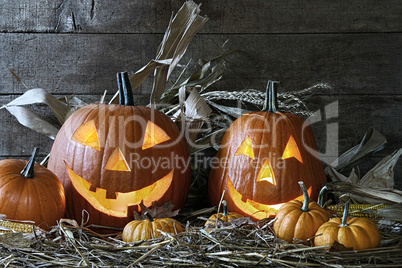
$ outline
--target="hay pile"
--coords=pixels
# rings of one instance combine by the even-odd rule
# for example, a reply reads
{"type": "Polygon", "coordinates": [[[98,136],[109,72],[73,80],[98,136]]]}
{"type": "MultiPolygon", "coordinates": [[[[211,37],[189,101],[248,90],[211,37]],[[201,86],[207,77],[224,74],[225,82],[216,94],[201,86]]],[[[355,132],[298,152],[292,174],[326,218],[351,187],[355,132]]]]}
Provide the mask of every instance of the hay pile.
{"type": "Polygon", "coordinates": [[[254,223],[247,218],[243,218],[208,229],[203,226],[205,217],[196,216],[183,221],[184,227],[184,232],[174,236],[167,234],[155,239],[131,243],[122,242],[120,231],[103,235],[84,227],[80,227],[72,220],[63,220],[49,232],[38,230],[34,233],[27,234],[17,233],[0,234],[0,265],[4,267],[158,267],[162,266],[213,267],[292,267],[296,266],[311,267],[320,267],[324,266],[335,267],[399,267],[402,262],[402,236],[401,229],[402,225],[395,222],[382,221],[378,223],[382,236],[381,246],[377,249],[354,251],[343,249],[340,244],[329,250],[314,246],[311,241],[296,241],[289,243],[277,239],[271,230],[273,219],[267,219],[254,223]]]}

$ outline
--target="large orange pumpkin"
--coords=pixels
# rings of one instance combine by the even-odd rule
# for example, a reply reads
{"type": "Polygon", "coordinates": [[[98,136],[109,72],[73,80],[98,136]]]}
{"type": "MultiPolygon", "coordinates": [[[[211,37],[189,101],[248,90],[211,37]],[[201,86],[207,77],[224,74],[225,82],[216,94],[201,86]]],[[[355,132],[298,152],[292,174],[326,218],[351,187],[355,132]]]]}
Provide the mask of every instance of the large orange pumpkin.
{"type": "Polygon", "coordinates": [[[321,163],[316,154],[316,145],[313,133],[303,118],[295,114],[278,112],[276,106],[276,90],[274,82],[270,82],[267,91],[268,111],[249,112],[244,114],[231,124],[224,136],[217,154],[217,159],[214,163],[209,178],[209,197],[212,205],[218,204],[223,192],[225,192],[224,198],[227,202],[228,210],[245,215],[250,215],[256,220],[275,215],[276,211],[280,205],[294,199],[304,199],[297,182],[302,180],[307,188],[312,199],[317,199],[319,187],[327,180],[321,163]]]}
{"type": "Polygon", "coordinates": [[[64,216],[66,203],[65,202],[65,196],[63,187],[60,181],[54,173],[39,164],[35,163],[35,157],[37,152],[37,148],[35,148],[29,161],[16,159],[6,159],[0,161],[0,214],[5,214],[8,219],[19,220],[28,220],[33,221],[43,229],[49,230],[51,226],[56,225],[58,220],[64,216]]]}
{"type": "Polygon", "coordinates": [[[67,216],[81,222],[84,208],[89,214],[89,224],[93,224],[121,228],[133,219],[133,211],[139,211],[141,202],[149,208],[155,201],[159,206],[166,202],[171,201],[174,205],[174,209],[181,209],[184,205],[188,194],[190,179],[190,170],[188,166],[188,148],[177,126],[166,116],[160,112],[150,108],[133,106],[132,95],[127,73],[118,74],[120,93],[120,105],[92,104],[80,109],[70,116],[59,131],[52,148],[48,168],[58,175],[65,187],[67,202],[67,216]]]}

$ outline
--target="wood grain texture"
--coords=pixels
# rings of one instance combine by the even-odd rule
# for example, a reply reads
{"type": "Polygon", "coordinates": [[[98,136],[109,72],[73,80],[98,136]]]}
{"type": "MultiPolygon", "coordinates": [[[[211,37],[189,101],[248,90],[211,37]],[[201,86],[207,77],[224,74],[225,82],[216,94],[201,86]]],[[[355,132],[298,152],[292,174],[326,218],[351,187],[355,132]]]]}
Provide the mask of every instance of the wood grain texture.
{"type": "MultiPolygon", "coordinates": [[[[333,88],[314,91],[317,95],[308,101],[308,106],[325,114],[326,105],[338,101],[338,117],[314,123],[313,127],[320,151],[326,151],[327,124],[336,123],[339,127],[339,153],[358,143],[368,127],[374,127],[388,138],[388,146],[370,158],[363,171],[393,151],[402,147],[401,125],[402,121],[402,0],[325,1],[273,0],[246,0],[196,1],[201,4],[201,15],[209,16],[209,21],[194,39],[181,63],[186,64],[192,59],[189,70],[195,70],[197,59],[209,59],[218,56],[226,40],[225,50],[238,50],[225,58],[227,67],[222,80],[211,89],[221,90],[264,89],[268,79],[280,81],[279,91],[299,90],[320,83],[326,83],[333,88]]],[[[0,106],[22,94],[26,90],[9,72],[7,65],[20,77],[29,88],[41,87],[59,96],[75,94],[89,102],[98,100],[106,89],[110,95],[116,90],[116,73],[123,71],[134,73],[154,57],[172,13],[177,11],[185,1],[173,0],[125,1],[87,0],[78,1],[70,0],[17,0],[0,2],[0,106]]],[[[0,111],[0,159],[8,157],[29,157],[33,146],[41,146],[42,158],[50,149],[52,141],[21,126],[5,109],[0,111]]],[[[150,77],[135,93],[138,104],[147,104],[152,82],[150,77]]],[[[57,124],[45,106],[34,107],[36,112],[57,124]]],[[[398,189],[402,189],[402,164],[400,160],[395,170],[398,189]]]]}
{"type": "MultiPolygon", "coordinates": [[[[327,1],[323,2],[310,0],[303,1],[295,0],[223,0],[217,1],[212,0],[196,1],[201,4],[202,11],[200,15],[207,15],[211,21],[203,28],[202,33],[224,34],[229,33],[332,33],[349,32],[391,32],[400,31],[400,22],[402,10],[401,2],[397,0],[385,0],[381,1],[371,0],[358,1],[346,0],[327,1]]],[[[17,1],[3,1],[0,11],[0,27],[3,32],[70,32],[93,33],[163,33],[173,12],[179,9],[184,1],[178,0],[149,0],[145,1],[123,0],[115,0],[111,3],[107,0],[59,0],[55,1],[43,0],[19,0],[17,1]]]]}
{"type": "MultiPolygon", "coordinates": [[[[226,58],[227,69],[224,75],[224,82],[218,84],[216,88],[227,90],[238,90],[252,88],[264,90],[266,83],[269,79],[280,81],[282,89],[287,90],[301,89],[322,82],[330,84],[334,89],[330,92],[325,91],[316,93],[332,94],[401,94],[402,75],[400,67],[402,63],[402,35],[395,33],[381,34],[330,34],[274,35],[199,35],[195,37],[182,61],[185,65],[191,58],[193,69],[198,59],[209,59],[219,55],[222,46],[227,40],[226,49],[238,49],[226,58]]],[[[103,90],[116,88],[115,74],[120,71],[127,71],[133,73],[141,68],[151,59],[155,57],[157,48],[163,35],[99,34],[2,34],[0,36],[1,49],[0,54],[0,92],[22,93],[22,89],[5,66],[10,66],[21,78],[28,87],[42,87],[54,93],[103,94],[103,90]]],[[[138,92],[140,94],[150,93],[152,81],[148,79],[138,92]]]]}

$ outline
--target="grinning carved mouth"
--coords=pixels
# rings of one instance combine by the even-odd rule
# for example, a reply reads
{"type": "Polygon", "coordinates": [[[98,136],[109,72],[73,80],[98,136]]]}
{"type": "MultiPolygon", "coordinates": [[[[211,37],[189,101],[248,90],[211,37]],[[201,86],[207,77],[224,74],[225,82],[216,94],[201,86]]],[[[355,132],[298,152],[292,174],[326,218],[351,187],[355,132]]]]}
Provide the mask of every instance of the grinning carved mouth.
{"type": "Polygon", "coordinates": [[[68,174],[73,185],[77,192],[97,210],[108,215],[116,217],[127,217],[128,207],[139,204],[142,200],[144,205],[148,207],[152,205],[152,202],[157,201],[162,198],[169,188],[173,179],[174,168],[165,176],[151,185],[150,185],[138,190],[125,193],[116,192],[116,199],[106,199],[106,189],[96,188],[95,192],[89,190],[91,185],[87,180],[78,175],[65,163],[68,174]]]}
{"type": "MultiPolygon", "coordinates": [[[[269,205],[261,203],[248,199],[244,203],[243,199],[242,194],[238,192],[231,181],[229,177],[227,179],[227,185],[229,194],[235,205],[242,211],[246,213],[256,220],[260,220],[271,216],[275,216],[277,211],[284,203],[277,204],[273,205],[269,205]]],[[[302,195],[295,198],[294,200],[300,200],[300,201],[304,199],[304,195],[302,195]]],[[[311,185],[308,190],[309,197],[311,196],[312,188],[311,185]]]]}

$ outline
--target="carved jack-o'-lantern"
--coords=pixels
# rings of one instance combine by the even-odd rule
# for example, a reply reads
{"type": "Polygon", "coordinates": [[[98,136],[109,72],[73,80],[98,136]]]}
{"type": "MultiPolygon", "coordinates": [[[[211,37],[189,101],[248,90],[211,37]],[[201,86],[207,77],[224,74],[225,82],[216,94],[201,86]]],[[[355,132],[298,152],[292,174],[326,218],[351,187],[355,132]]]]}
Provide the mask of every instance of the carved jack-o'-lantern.
{"type": "Polygon", "coordinates": [[[59,131],[52,148],[48,166],[62,181],[66,191],[67,209],[67,216],[75,219],[80,223],[82,219],[83,208],[89,213],[89,224],[94,224],[115,227],[122,227],[133,219],[133,211],[139,211],[141,202],[149,208],[154,201],[159,205],[171,201],[174,205],[174,209],[179,209],[184,206],[189,189],[190,175],[188,165],[188,151],[187,146],[177,126],[166,116],[160,112],[150,108],[132,106],[132,95],[127,74],[123,73],[123,79],[119,74],[118,78],[120,87],[120,105],[92,104],[80,109],[70,116],[59,131]]]}
{"type": "Polygon", "coordinates": [[[278,208],[284,203],[294,199],[303,200],[298,181],[303,181],[308,189],[309,194],[313,199],[317,198],[320,185],[324,183],[326,179],[322,164],[314,153],[316,149],[315,140],[311,129],[302,118],[294,114],[277,112],[276,107],[276,91],[274,83],[270,83],[268,94],[268,111],[246,113],[233,122],[224,135],[217,157],[218,161],[213,164],[209,179],[209,197],[212,205],[218,204],[223,192],[229,210],[245,215],[250,215],[255,219],[260,219],[275,215],[278,208]]]}

